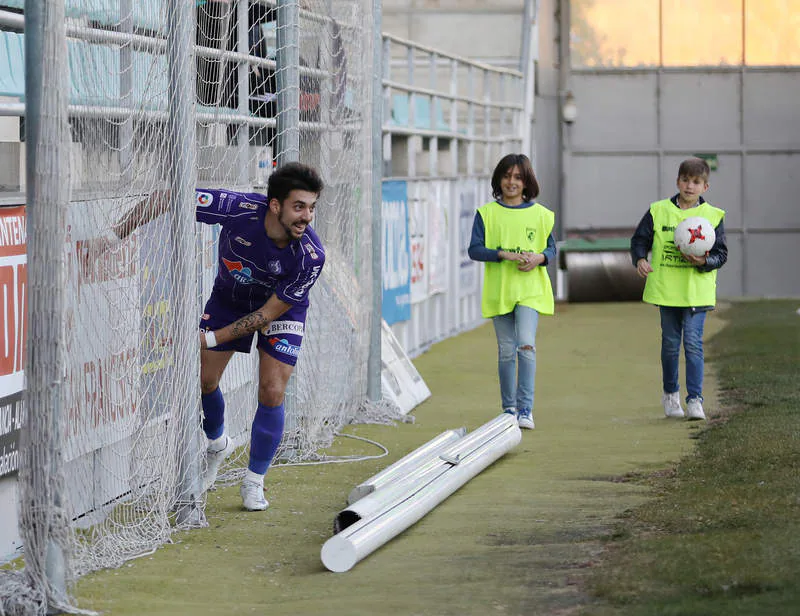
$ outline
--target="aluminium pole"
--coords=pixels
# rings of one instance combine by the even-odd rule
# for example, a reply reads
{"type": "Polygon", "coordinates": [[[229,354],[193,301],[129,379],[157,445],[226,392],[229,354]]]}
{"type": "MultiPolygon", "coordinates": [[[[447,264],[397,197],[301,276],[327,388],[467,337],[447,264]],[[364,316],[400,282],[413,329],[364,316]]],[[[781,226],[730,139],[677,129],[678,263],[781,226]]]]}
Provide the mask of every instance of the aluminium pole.
{"type": "Polygon", "coordinates": [[[299,133],[300,111],[299,101],[300,81],[299,24],[299,11],[298,0],[277,0],[277,38],[276,65],[277,109],[276,120],[277,162],[278,166],[299,160],[300,150],[300,137],[299,133]]]}
{"type": "MultiPolygon", "coordinates": [[[[249,159],[250,127],[243,122],[236,125],[236,145],[238,172],[237,183],[242,187],[250,183],[249,172],[249,159]]],[[[249,40],[249,3],[241,1],[237,3],[237,37],[236,48],[239,53],[249,55],[255,55],[255,51],[250,49],[249,40]]],[[[244,117],[249,116],[249,80],[252,67],[245,62],[237,61],[237,87],[238,109],[239,114],[244,117]]]]}
{"type": "Polygon", "coordinates": [[[523,37],[520,69],[523,74],[523,98],[524,108],[522,120],[522,152],[529,156],[536,169],[536,161],[534,152],[535,144],[532,137],[534,116],[535,94],[534,82],[536,77],[534,62],[538,55],[538,41],[536,19],[536,6],[537,0],[525,0],[523,24],[523,37]]]}
{"type": "MultiPolygon", "coordinates": [[[[279,168],[287,163],[300,161],[300,136],[299,125],[300,119],[299,102],[300,80],[299,25],[299,0],[277,0],[276,76],[277,98],[276,129],[276,153],[272,156],[279,168]]],[[[294,370],[288,381],[284,400],[285,416],[284,438],[283,445],[285,449],[283,457],[290,460],[296,455],[300,442],[299,434],[300,424],[298,420],[299,406],[297,402],[297,379],[294,370]]]]}
{"type": "MultiPolygon", "coordinates": [[[[171,294],[173,343],[171,347],[171,369],[196,378],[199,374],[199,352],[197,348],[195,302],[190,301],[198,296],[196,236],[194,222],[194,198],[196,150],[194,105],[195,101],[195,64],[194,57],[195,17],[194,4],[179,0],[169,0],[167,8],[168,116],[167,146],[168,150],[168,181],[172,196],[169,214],[169,225],[172,248],[172,277],[171,294]]],[[[178,387],[174,401],[178,422],[177,446],[178,466],[177,523],[185,527],[206,526],[202,505],[199,387],[178,387]]]]}
{"type": "Polygon", "coordinates": [[[49,613],[66,604],[67,557],[61,541],[69,530],[64,500],[62,434],[63,412],[64,341],[63,337],[65,213],[69,200],[69,148],[67,57],[64,0],[25,0],[26,185],[27,249],[27,330],[24,402],[29,414],[21,432],[20,489],[20,532],[25,548],[25,567],[28,578],[47,603],[49,613]]]}
{"type": "Polygon", "coordinates": [[[382,15],[381,0],[372,0],[373,7],[372,52],[373,64],[372,68],[371,117],[372,207],[371,229],[372,241],[372,301],[367,380],[367,400],[378,401],[382,398],[381,381],[381,350],[382,310],[382,209],[383,139],[382,133],[384,104],[383,83],[383,58],[382,15]]]}

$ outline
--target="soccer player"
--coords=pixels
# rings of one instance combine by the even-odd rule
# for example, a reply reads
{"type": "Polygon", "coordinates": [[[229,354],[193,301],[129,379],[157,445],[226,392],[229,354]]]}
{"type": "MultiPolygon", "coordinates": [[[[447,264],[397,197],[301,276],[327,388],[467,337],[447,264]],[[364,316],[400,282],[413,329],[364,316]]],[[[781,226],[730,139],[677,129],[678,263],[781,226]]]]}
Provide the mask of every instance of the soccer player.
{"type": "MultiPolygon", "coordinates": [[[[218,248],[218,273],[200,321],[200,381],[204,431],[208,440],[203,490],[213,486],[222,462],[233,452],[233,444],[225,429],[224,415],[225,403],[218,384],[235,351],[249,353],[255,334],[259,356],[258,404],[252,424],[248,469],[240,487],[244,510],[265,510],[269,505],[264,496],[264,477],[281,441],[284,425],[284,397],[287,384],[297,360],[303,338],[309,292],[321,273],[325,260],[323,246],[311,225],[323,182],[315,170],[301,163],[290,163],[281,167],[269,177],[267,194],[237,192],[218,189],[196,189],[196,219],[203,223],[221,225],[218,248]]],[[[166,193],[158,193],[139,203],[112,229],[119,239],[124,239],[138,227],[166,211],[170,200],[166,193]]]]}

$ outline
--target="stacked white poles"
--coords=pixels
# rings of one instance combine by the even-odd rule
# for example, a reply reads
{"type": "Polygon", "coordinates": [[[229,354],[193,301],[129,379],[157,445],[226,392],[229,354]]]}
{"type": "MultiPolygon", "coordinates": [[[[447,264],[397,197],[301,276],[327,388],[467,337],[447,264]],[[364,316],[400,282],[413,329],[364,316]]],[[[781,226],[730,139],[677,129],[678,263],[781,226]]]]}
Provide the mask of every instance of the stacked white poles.
{"type": "Polygon", "coordinates": [[[334,523],[335,535],[323,545],[321,553],[322,562],[330,571],[341,572],[350,570],[355,564],[420,519],[464,484],[520,443],[521,435],[515,416],[508,414],[502,414],[469,434],[451,430],[442,434],[355,488],[350,495],[348,508],[339,513],[334,523]]]}

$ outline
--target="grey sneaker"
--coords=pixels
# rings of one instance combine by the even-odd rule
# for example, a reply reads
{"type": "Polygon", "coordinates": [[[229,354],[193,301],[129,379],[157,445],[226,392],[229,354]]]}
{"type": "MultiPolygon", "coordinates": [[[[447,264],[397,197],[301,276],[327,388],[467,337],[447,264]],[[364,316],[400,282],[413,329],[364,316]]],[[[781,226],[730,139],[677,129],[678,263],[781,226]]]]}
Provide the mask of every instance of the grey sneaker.
{"type": "Polygon", "coordinates": [[[692,420],[705,420],[706,418],[702,404],[702,398],[690,398],[687,402],[687,419],[692,420]]]}
{"type": "Polygon", "coordinates": [[[264,498],[263,486],[257,483],[250,481],[243,481],[240,487],[240,494],[242,498],[244,509],[250,511],[261,511],[266,510],[269,505],[268,501],[264,498]]]}
{"type": "Polygon", "coordinates": [[[675,418],[680,418],[684,417],[684,412],[681,404],[679,391],[672,393],[664,393],[662,396],[662,403],[666,417],[675,418]]]}
{"type": "Polygon", "coordinates": [[[535,426],[531,410],[527,409],[522,409],[517,413],[518,420],[518,424],[521,429],[534,429],[535,426]]]}
{"type": "Polygon", "coordinates": [[[225,434],[225,445],[220,449],[207,449],[205,456],[206,468],[203,480],[203,491],[207,491],[213,487],[217,477],[220,468],[225,459],[232,454],[235,448],[232,440],[225,434]]]}

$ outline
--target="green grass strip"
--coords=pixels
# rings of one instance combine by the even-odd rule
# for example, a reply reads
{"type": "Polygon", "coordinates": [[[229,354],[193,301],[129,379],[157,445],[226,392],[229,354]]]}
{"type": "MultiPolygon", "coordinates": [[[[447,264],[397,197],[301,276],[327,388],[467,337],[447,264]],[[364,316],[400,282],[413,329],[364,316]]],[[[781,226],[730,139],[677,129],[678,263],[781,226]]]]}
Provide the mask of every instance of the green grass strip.
{"type": "Polygon", "coordinates": [[[713,362],[719,379],[722,414],[698,434],[698,448],[670,471],[651,475],[646,479],[658,497],[627,512],[607,546],[605,557],[590,579],[590,589],[602,602],[586,608],[584,613],[598,615],[704,615],[800,614],[800,318],[797,301],[738,302],[719,315],[728,325],[707,344],[707,357],[713,362]]]}

